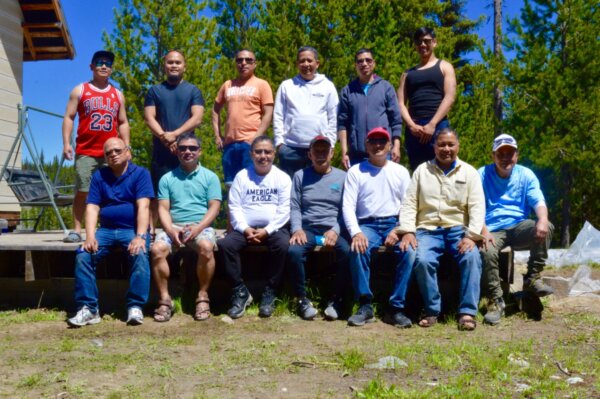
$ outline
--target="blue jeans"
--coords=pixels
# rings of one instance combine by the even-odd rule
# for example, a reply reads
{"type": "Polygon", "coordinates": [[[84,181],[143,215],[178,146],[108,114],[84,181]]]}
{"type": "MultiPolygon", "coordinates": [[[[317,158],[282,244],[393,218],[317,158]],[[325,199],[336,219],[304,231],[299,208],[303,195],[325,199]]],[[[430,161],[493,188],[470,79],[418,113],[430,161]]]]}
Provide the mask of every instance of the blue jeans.
{"type": "MultiPolygon", "coordinates": [[[[363,303],[370,303],[373,297],[372,291],[370,289],[370,271],[371,253],[383,244],[387,236],[398,224],[398,218],[394,216],[382,218],[369,218],[359,220],[360,229],[367,238],[369,242],[367,251],[363,254],[352,251],[350,253],[350,270],[355,297],[363,303]]],[[[397,244],[394,248],[394,254],[395,260],[394,264],[395,272],[394,284],[392,294],[389,299],[390,305],[397,309],[404,309],[406,293],[411,276],[415,257],[415,252],[411,247],[405,252],[401,252],[397,244]]]]}
{"type": "MultiPolygon", "coordinates": [[[[98,312],[98,291],[96,283],[96,267],[110,252],[112,246],[119,246],[126,251],[129,244],[135,236],[135,231],[131,229],[112,229],[100,227],[96,232],[96,237],[98,244],[98,251],[94,254],[87,252],[80,248],[76,251],[75,268],[75,301],[79,310],[85,305],[93,312],[98,312]]],[[[149,248],[150,241],[147,237],[146,244],[146,252],[133,256],[128,254],[128,261],[130,269],[129,286],[127,293],[127,308],[136,307],[142,308],[147,301],[150,287],[149,248]]]]}
{"type": "Polygon", "coordinates": [[[239,142],[234,142],[227,145],[223,148],[222,163],[224,178],[224,183],[227,185],[231,185],[237,173],[241,170],[253,164],[250,154],[250,144],[243,141],[239,142]]]}
{"type": "MultiPolygon", "coordinates": [[[[414,171],[417,166],[434,158],[435,157],[434,148],[434,142],[439,131],[444,128],[449,128],[450,126],[448,119],[444,119],[436,125],[435,131],[430,141],[425,144],[421,144],[418,138],[411,134],[407,126],[405,130],[405,149],[406,149],[412,171],[414,171]]],[[[422,126],[427,124],[432,118],[427,118],[425,119],[419,119],[415,121],[417,124],[422,126]]]]}
{"type": "MultiPolygon", "coordinates": [[[[305,277],[305,268],[306,258],[316,245],[315,236],[322,235],[331,228],[323,226],[304,229],[307,239],[307,243],[303,245],[290,245],[288,251],[288,262],[295,297],[302,298],[306,296],[305,277]]],[[[336,263],[336,274],[334,286],[334,297],[342,299],[346,283],[348,259],[350,248],[345,234],[340,233],[334,247],[336,263]]]]}
{"type": "Polygon", "coordinates": [[[279,168],[282,170],[292,178],[295,172],[301,169],[303,169],[313,164],[308,157],[308,148],[293,147],[282,144],[279,148],[278,152],[279,162],[279,168]]]}
{"type": "Polygon", "coordinates": [[[480,282],[482,270],[481,257],[477,247],[461,255],[458,250],[458,244],[464,236],[464,226],[457,226],[450,228],[439,228],[435,230],[427,230],[421,229],[417,230],[416,235],[418,246],[416,251],[415,274],[424,303],[426,315],[437,316],[441,310],[441,296],[439,290],[437,278],[437,271],[439,267],[439,259],[446,251],[456,260],[460,273],[459,307],[457,313],[475,316],[477,312],[480,293],[480,282]]]}

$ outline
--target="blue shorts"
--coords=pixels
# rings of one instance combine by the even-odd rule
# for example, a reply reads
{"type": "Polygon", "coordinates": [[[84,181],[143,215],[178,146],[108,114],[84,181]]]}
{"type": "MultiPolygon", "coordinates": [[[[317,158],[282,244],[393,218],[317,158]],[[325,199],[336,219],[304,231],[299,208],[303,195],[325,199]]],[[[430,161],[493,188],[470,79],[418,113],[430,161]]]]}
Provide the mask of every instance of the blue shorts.
{"type": "Polygon", "coordinates": [[[222,157],[222,162],[225,185],[230,186],[232,184],[236,174],[241,170],[253,164],[250,154],[250,144],[243,142],[234,142],[229,144],[224,147],[222,157]]]}

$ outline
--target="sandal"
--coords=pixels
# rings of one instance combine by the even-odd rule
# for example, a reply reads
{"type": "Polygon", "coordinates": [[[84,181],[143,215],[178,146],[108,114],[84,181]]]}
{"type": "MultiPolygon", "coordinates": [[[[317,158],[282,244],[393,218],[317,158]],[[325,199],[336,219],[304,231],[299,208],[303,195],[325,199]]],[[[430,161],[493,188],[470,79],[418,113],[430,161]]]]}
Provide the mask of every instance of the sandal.
{"type": "Polygon", "coordinates": [[[171,299],[167,300],[158,300],[158,307],[155,309],[153,319],[157,322],[167,322],[171,319],[173,311],[174,311],[174,307],[173,303],[171,299]]]}
{"type": "Polygon", "coordinates": [[[418,324],[420,327],[427,328],[431,327],[437,323],[437,316],[432,315],[430,316],[426,316],[421,319],[418,324]]]}
{"type": "Polygon", "coordinates": [[[210,310],[210,302],[209,298],[204,298],[202,299],[197,299],[196,301],[196,305],[194,317],[194,320],[199,321],[204,321],[210,318],[211,315],[210,310]]]}
{"type": "Polygon", "coordinates": [[[474,331],[477,325],[476,319],[472,316],[467,314],[461,314],[460,316],[459,314],[458,325],[458,329],[462,331],[474,331]]]}

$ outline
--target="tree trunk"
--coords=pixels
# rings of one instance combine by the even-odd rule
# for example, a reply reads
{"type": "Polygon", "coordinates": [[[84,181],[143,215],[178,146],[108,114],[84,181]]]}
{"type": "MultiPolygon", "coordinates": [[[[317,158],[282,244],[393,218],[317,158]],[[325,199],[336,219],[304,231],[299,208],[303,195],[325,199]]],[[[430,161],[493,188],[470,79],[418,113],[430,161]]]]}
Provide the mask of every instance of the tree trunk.
{"type": "MultiPolygon", "coordinates": [[[[502,0],[494,0],[494,57],[496,61],[496,67],[501,66],[502,54],[502,0]]],[[[496,82],[494,86],[494,104],[495,126],[495,136],[501,135],[502,131],[503,107],[503,97],[502,86],[498,81],[500,74],[498,74],[496,82]]]]}
{"type": "Polygon", "coordinates": [[[563,196],[561,217],[562,221],[561,226],[561,233],[560,246],[563,248],[568,248],[570,244],[571,207],[571,199],[569,194],[572,188],[573,179],[569,165],[563,164],[561,168],[561,180],[563,183],[563,192],[568,194],[563,196]]]}

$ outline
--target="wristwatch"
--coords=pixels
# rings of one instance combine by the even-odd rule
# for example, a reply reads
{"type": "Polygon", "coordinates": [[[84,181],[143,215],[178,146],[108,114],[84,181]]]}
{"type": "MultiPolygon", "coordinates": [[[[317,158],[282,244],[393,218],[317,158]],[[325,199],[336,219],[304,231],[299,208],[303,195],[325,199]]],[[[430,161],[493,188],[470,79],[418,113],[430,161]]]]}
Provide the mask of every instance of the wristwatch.
{"type": "Polygon", "coordinates": [[[139,237],[145,240],[148,238],[148,234],[147,233],[144,233],[140,234],[136,234],[136,237],[139,237]]]}

